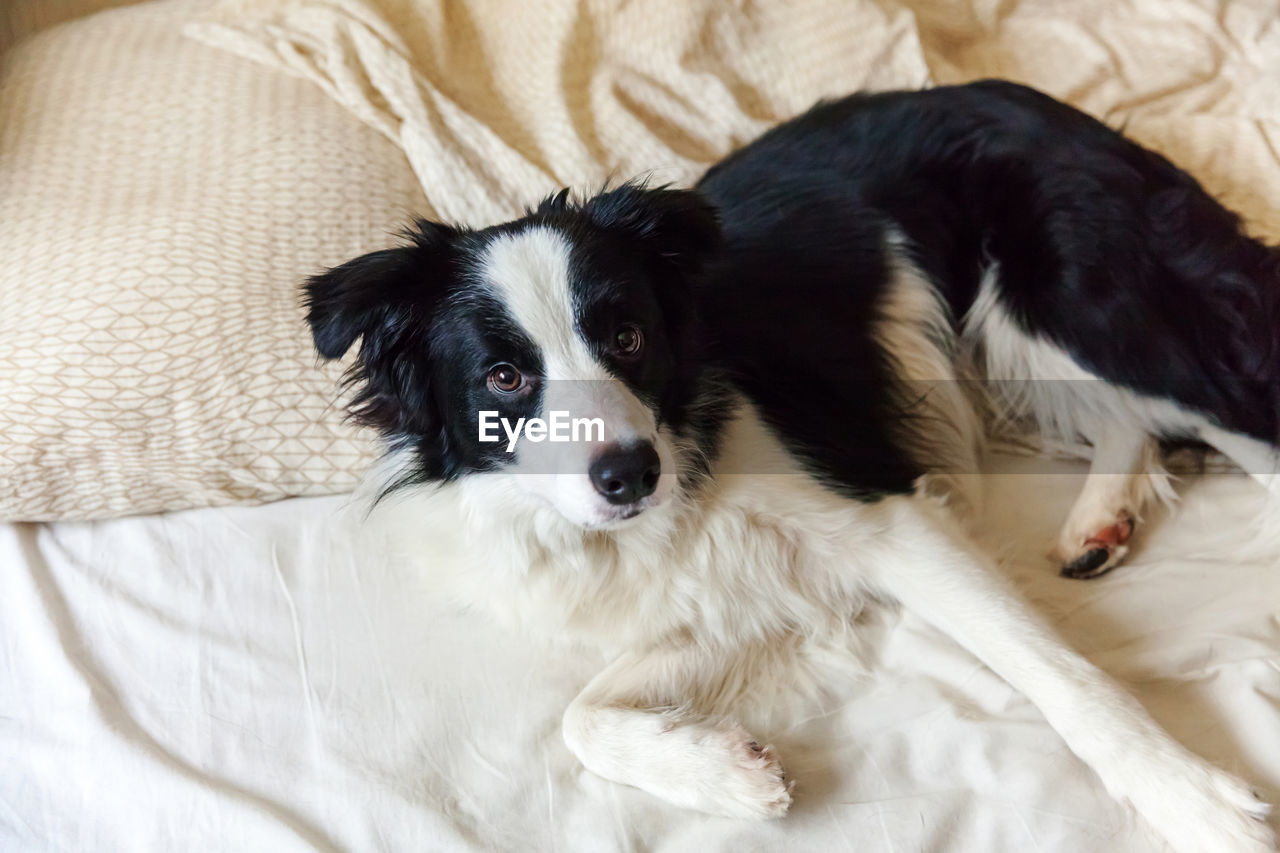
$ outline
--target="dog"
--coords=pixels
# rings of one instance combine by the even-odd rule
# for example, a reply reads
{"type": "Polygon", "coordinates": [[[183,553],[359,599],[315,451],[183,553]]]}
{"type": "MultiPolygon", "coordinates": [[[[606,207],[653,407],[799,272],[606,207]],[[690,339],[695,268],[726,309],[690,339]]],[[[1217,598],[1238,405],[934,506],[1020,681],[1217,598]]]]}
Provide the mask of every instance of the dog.
{"type": "Polygon", "coordinates": [[[1094,445],[1093,470],[1057,544],[1066,574],[1095,577],[1118,563],[1146,503],[1160,492],[1159,440],[1175,437],[1209,443],[1269,482],[1280,434],[1280,253],[1245,235],[1237,218],[1170,162],[1050,96],[1005,81],[862,95],[819,104],[714,165],[691,191],[629,182],[580,201],[561,191],[514,221],[478,230],[419,220],[403,245],[359,257],[308,280],[303,297],[318,354],[336,360],[360,343],[349,370],[351,417],[383,436],[389,452],[374,476],[381,515],[436,567],[449,566],[452,593],[517,629],[569,634],[611,650],[614,661],[582,690],[563,715],[563,741],[588,770],[684,807],[739,818],[778,818],[789,809],[792,788],[775,751],[738,723],[833,688],[827,662],[854,654],[857,613],[866,605],[894,601],[939,627],[1029,698],[1074,752],[1179,851],[1274,851],[1266,808],[1243,783],[1194,756],[1164,733],[1131,697],[1062,643],[1000,579],[965,527],[981,500],[978,477],[986,404],[1094,445]]]}

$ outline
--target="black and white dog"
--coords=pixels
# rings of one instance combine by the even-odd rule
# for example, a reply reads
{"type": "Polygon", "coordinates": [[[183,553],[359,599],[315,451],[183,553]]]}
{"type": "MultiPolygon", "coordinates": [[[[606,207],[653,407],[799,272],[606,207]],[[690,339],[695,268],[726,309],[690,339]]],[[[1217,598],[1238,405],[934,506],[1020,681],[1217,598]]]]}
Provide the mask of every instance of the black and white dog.
{"type": "Polygon", "coordinates": [[[516,221],[478,230],[419,221],[408,245],[360,257],[310,280],[305,292],[316,348],[335,359],[361,341],[351,372],[353,417],[384,435],[391,449],[378,476],[386,513],[462,597],[521,627],[571,633],[617,651],[616,659],[574,701],[562,720],[565,742],[588,769],[680,805],[730,816],[776,818],[791,804],[790,787],[775,753],[736,722],[762,719],[762,707],[831,687],[824,663],[853,653],[854,616],[868,601],[896,600],[937,625],[1025,694],[1115,796],[1128,801],[1180,851],[1273,851],[1275,838],[1249,788],[1174,743],[1126,693],[1066,647],[999,581],[958,520],[972,506],[984,425],[964,377],[974,370],[998,405],[1095,446],[1095,468],[1057,544],[1066,573],[1093,576],[1116,564],[1145,502],[1160,490],[1159,439],[1188,438],[1215,446],[1266,481],[1275,467],[1280,414],[1280,253],[1243,235],[1238,220],[1172,164],[1070,107],[1012,83],[984,82],[926,91],[858,95],[818,106],[715,165],[693,191],[625,185],[578,203],[561,192],[516,221]]]}

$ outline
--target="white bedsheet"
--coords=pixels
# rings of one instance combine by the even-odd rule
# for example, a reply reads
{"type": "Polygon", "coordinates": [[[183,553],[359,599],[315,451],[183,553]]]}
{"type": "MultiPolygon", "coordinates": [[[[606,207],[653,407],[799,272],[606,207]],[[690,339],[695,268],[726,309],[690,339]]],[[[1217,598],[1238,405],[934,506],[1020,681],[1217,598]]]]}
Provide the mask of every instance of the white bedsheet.
{"type": "MultiPolygon", "coordinates": [[[[772,735],[798,782],[796,806],[780,823],[746,824],[678,811],[581,770],[559,741],[558,713],[601,662],[590,653],[541,647],[491,629],[480,617],[446,612],[403,566],[357,552],[334,519],[344,500],[313,498],[251,509],[203,510],[101,523],[0,526],[0,849],[7,851],[571,850],[738,851],[1150,851],[1162,849],[1123,808],[1112,802],[1029,704],[952,643],[909,615],[888,614],[870,623],[882,655],[848,702],[772,735]]],[[[1024,582],[1064,632],[1097,663],[1128,684],[1175,735],[1193,749],[1250,778],[1273,802],[1280,794],[1280,572],[1275,559],[1234,559],[1232,545],[1248,535],[1259,489],[1239,475],[1190,483],[1181,511],[1128,566],[1099,582],[1060,581],[1038,554],[1080,481],[1075,467],[1011,458],[991,480],[991,527],[1014,555],[1024,582]]]]}

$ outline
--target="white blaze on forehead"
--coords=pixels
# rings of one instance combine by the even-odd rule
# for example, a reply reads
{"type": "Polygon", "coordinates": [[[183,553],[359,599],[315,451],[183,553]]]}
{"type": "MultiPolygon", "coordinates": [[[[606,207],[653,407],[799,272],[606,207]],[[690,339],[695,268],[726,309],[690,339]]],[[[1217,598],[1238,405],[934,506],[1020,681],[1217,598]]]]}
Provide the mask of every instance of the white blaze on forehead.
{"type": "Polygon", "coordinates": [[[654,412],[599,362],[578,330],[570,277],[570,244],[562,234],[546,227],[535,227],[499,237],[490,243],[481,261],[481,276],[513,319],[541,352],[543,363],[542,417],[560,410],[572,418],[599,419],[603,425],[603,440],[537,445],[522,450],[521,462],[529,467],[585,476],[590,462],[604,444],[653,440],[657,433],[654,412]]]}
{"type": "Polygon", "coordinates": [[[534,227],[496,238],[487,247],[481,263],[482,276],[517,323],[541,351],[547,379],[597,380],[611,378],[592,354],[578,331],[570,280],[570,245],[563,235],[546,227],[534,227]]]}
{"type": "Polygon", "coordinates": [[[616,518],[617,508],[608,504],[592,485],[589,474],[591,464],[605,445],[646,440],[657,443],[664,470],[654,501],[660,501],[673,487],[671,451],[658,435],[655,413],[597,360],[578,329],[571,283],[571,245],[563,235],[546,227],[534,227],[493,239],[481,259],[481,277],[501,304],[542,353],[544,380],[540,416],[545,419],[560,411],[568,418],[600,419],[603,431],[576,441],[520,443],[516,463],[503,469],[520,489],[549,501],[562,516],[580,525],[593,526],[616,518]]]}

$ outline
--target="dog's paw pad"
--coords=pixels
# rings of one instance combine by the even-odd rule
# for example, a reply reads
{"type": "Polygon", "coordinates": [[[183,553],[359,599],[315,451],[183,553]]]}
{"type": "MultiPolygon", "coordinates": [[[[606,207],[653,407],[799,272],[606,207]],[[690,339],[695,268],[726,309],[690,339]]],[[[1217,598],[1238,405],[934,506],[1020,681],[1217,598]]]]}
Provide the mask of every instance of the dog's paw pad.
{"type": "Polygon", "coordinates": [[[1128,512],[1120,512],[1112,523],[1104,525],[1085,537],[1063,537],[1077,544],[1060,546],[1056,554],[1062,565],[1060,574],[1064,577],[1076,579],[1091,579],[1107,573],[1121,562],[1128,552],[1128,543],[1132,536],[1135,525],[1133,517],[1128,512]]]}

